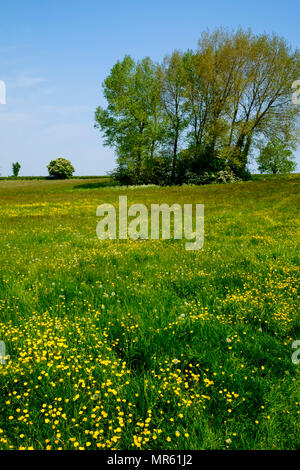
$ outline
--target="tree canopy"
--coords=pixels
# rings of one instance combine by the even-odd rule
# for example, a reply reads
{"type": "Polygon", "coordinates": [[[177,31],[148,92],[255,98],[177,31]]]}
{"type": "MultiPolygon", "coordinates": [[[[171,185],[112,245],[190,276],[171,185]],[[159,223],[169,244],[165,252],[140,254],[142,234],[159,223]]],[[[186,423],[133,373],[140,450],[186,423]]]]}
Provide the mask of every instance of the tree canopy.
{"type": "Polygon", "coordinates": [[[212,33],[206,32],[200,37],[197,50],[184,52],[176,51],[165,57],[161,64],[154,62],[148,57],[136,62],[129,55],[116,63],[103,83],[104,95],[108,103],[106,108],[97,107],[94,124],[104,133],[105,144],[114,148],[117,155],[118,167],[117,172],[120,178],[132,183],[151,183],[163,178],[166,183],[183,183],[189,174],[200,176],[206,173],[228,170],[238,177],[246,177],[248,161],[252,153],[276,138],[293,147],[298,143],[299,114],[300,108],[292,103],[292,84],[300,77],[300,55],[298,50],[293,50],[284,39],[275,35],[255,35],[250,31],[237,30],[231,33],[219,29],[212,33]]]}
{"type": "Polygon", "coordinates": [[[63,179],[72,177],[72,175],[75,171],[74,167],[73,166],[69,160],[60,157],[55,160],[52,160],[47,166],[49,173],[49,175],[55,178],[59,178],[63,179]]]}

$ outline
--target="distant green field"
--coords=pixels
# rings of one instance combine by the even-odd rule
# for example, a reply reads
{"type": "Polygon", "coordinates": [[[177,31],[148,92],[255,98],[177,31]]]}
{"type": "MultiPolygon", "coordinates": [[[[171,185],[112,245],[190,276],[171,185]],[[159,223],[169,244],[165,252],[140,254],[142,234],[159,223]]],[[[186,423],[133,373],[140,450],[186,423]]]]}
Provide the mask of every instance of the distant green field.
{"type": "MultiPolygon", "coordinates": [[[[0,180],[20,181],[25,180],[29,180],[27,181],[34,180],[51,180],[52,178],[48,176],[17,176],[19,177],[10,176],[6,177],[0,176],[0,180]]],[[[108,176],[72,176],[71,179],[101,179],[108,180],[111,178],[108,176]]]]}
{"type": "Polygon", "coordinates": [[[95,179],[56,181],[0,180],[0,340],[5,343],[7,359],[0,367],[0,449],[295,449],[300,447],[299,428],[300,398],[298,365],[292,362],[292,342],[300,340],[299,295],[299,174],[226,185],[124,188],[107,186],[107,182],[95,179]],[[127,195],[129,203],[205,203],[205,244],[201,251],[185,251],[184,241],[127,240],[101,241],[96,237],[96,207],[105,202],[117,205],[119,195],[127,195]]]}

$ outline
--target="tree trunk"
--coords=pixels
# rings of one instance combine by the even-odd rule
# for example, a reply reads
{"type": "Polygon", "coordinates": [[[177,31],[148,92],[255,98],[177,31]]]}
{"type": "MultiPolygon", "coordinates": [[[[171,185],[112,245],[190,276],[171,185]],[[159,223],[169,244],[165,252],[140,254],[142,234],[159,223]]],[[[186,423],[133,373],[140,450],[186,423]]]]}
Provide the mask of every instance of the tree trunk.
{"type": "Polygon", "coordinates": [[[172,184],[175,184],[176,167],[177,159],[178,138],[179,136],[178,125],[175,132],[175,136],[173,150],[173,156],[172,169],[171,180],[172,184]]]}

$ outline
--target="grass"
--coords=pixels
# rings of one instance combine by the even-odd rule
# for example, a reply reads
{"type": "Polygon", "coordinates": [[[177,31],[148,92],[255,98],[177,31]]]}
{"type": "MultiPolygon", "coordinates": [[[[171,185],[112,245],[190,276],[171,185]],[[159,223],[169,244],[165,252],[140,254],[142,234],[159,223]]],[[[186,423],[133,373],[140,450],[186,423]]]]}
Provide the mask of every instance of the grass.
{"type": "MultiPolygon", "coordinates": [[[[16,177],[12,176],[8,176],[6,177],[0,176],[0,180],[15,181],[24,181],[45,180],[51,180],[54,178],[50,176],[20,176],[16,177]]],[[[110,176],[73,176],[69,179],[100,179],[106,182],[110,180],[110,176]]]]}
{"type": "Polygon", "coordinates": [[[299,366],[292,362],[292,342],[300,338],[297,288],[299,284],[298,239],[299,175],[224,185],[134,188],[107,187],[97,180],[35,181],[0,181],[0,251],[0,339],[6,343],[7,364],[0,365],[0,449],[299,449],[299,366]],[[97,206],[105,202],[117,204],[120,193],[128,196],[128,203],[205,203],[205,242],[203,250],[191,252],[184,249],[184,241],[99,241],[95,235],[97,206]]]}

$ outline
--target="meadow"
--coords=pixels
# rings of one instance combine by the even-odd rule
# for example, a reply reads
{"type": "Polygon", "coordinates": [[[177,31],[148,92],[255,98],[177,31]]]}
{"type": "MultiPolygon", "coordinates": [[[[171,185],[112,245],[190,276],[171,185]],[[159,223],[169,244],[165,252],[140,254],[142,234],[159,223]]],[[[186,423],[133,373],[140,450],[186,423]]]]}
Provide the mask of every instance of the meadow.
{"type": "Polygon", "coordinates": [[[57,181],[0,181],[0,339],[6,346],[6,364],[0,364],[0,449],[274,449],[300,449],[299,416],[300,410],[299,365],[292,363],[292,342],[300,339],[299,294],[299,174],[224,185],[157,187],[113,187],[105,180],[94,179],[57,181]],[[182,240],[99,240],[96,235],[96,207],[105,202],[117,205],[119,195],[127,195],[129,203],[205,203],[205,242],[202,251],[186,251],[182,240]]]}

